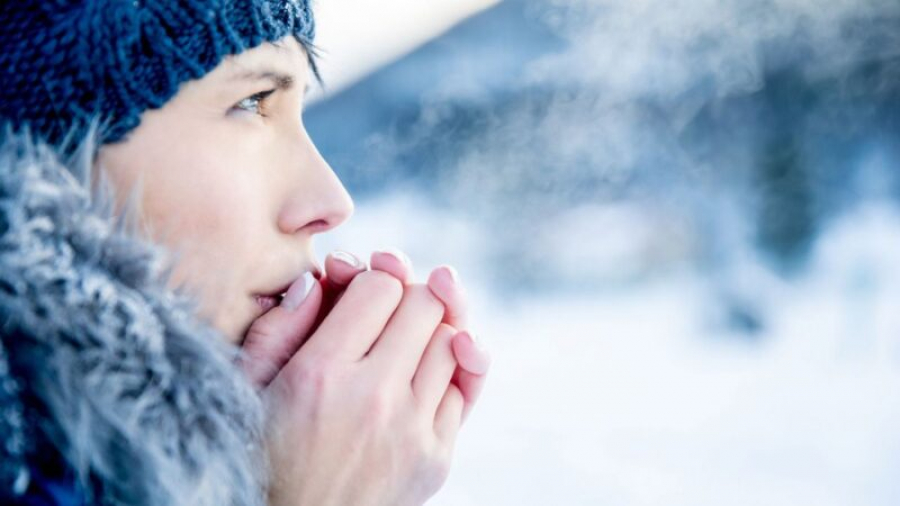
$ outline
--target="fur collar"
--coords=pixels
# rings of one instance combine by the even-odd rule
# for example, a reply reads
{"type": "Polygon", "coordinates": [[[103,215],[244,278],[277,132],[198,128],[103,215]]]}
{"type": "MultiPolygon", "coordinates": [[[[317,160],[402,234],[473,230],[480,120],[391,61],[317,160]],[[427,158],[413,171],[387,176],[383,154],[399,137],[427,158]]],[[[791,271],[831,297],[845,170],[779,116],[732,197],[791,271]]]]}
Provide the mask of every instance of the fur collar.
{"type": "Polygon", "coordinates": [[[237,350],[224,342],[212,326],[194,316],[195,303],[180,290],[165,289],[170,270],[162,248],[137,238],[126,220],[113,218],[111,193],[89,194],[93,148],[90,138],[69,158],[33,140],[26,132],[0,132],[0,493],[20,492],[28,486],[35,456],[57,451],[87,491],[91,504],[256,506],[265,502],[264,463],[260,429],[263,417],[258,395],[232,364],[237,350]]]}

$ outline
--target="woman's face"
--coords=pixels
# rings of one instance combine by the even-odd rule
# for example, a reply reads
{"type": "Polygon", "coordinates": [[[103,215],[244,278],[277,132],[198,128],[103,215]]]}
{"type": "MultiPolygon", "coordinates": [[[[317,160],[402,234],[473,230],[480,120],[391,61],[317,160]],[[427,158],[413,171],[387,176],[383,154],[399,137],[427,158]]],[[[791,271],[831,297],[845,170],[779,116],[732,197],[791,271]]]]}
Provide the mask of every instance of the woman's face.
{"type": "Polygon", "coordinates": [[[265,311],[255,295],[274,293],[309,270],[317,270],[312,249],[312,237],[347,220],[354,208],[349,195],[309,138],[300,117],[310,72],[304,48],[290,36],[271,44],[265,44],[228,58],[201,79],[184,83],[177,94],[160,109],[146,111],[126,142],[102,146],[97,161],[115,190],[120,209],[128,192],[139,182],[138,215],[144,232],[154,241],[165,245],[177,255],[170,286],[184,285],[199,297],[201,313],[233,343],[240,343],[251,322],[265,311]]]}

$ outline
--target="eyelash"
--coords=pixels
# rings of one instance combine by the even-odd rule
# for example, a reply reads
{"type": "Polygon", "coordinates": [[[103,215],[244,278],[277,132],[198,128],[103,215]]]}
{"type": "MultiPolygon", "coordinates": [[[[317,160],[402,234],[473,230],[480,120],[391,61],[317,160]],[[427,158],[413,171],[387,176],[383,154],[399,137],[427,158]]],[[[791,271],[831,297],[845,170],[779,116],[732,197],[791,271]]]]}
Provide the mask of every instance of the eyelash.
{"type": "Polygon", "coordinates": [[[262,91],[246,97],[233,106],[233,109],[244,110],[264,117],[267,116],[260,111],[260,107],[266,98],[276,91],[274,88],[270,90],[262,91]],[[249,100],[255,101],[256,112],[242,106],[243,103],[249,100]]]}

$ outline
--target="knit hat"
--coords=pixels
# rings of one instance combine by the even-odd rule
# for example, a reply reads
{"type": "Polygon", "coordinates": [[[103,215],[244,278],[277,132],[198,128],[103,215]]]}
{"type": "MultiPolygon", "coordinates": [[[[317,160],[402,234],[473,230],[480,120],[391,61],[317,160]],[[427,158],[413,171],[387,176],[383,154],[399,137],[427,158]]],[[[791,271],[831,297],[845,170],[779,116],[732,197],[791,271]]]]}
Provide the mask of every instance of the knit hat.
{"type": "Polygon", "coordinates": [[[315,31],[309,0],[3,0],[0,6],[0,126],[27,127],[52,145],[77,143],[86,135],[91,124],[99,119],[101,129],[96,140],[100,144],[117,142],[138,125],[143,111],[161,107],[177,93],[180,83],[199,78],[216,67],[225,56],[292,35],[307,49],[313,65],[311,48],[315,31]]]}

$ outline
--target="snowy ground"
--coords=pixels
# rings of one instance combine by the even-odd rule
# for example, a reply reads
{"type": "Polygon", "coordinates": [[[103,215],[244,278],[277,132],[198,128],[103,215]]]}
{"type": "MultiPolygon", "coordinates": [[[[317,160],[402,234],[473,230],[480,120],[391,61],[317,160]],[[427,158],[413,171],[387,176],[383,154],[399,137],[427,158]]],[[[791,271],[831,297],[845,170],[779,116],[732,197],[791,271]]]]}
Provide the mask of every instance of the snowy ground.
{"type": "Polygon", "coordinates": [[[495,360],[481,400],[460,435],[453,470],[445,487],[429,502],[429,506],[612,505],[817,505],[894,505],[900,503],[900,271],[900,215],[892,206],[870,204],[837,223],[820,239],[810,273],[792,284],[767,285],[764,304],[769,324],[764,333],[748,339],[714,323],[709,310],[716,302],[700,276],[675,272],[611,290],[533,293],[513,298],[496,294],[478,282],[486,273],[474,252],[485,239],[477,228],[453,216],[422,210],[414,200],[396,195],[380,201],[359,203],[354,221],[324,241],[322,252],[337,246],[361,253],[392,244],[404,248],[418,264],[420,274],[443,260],[458,265],[472,292],[476,329],[495,360]]]}

